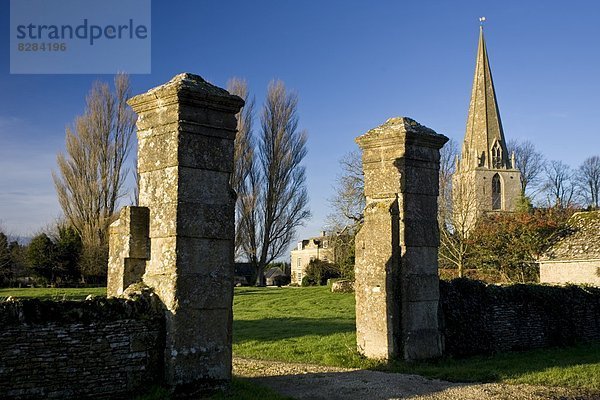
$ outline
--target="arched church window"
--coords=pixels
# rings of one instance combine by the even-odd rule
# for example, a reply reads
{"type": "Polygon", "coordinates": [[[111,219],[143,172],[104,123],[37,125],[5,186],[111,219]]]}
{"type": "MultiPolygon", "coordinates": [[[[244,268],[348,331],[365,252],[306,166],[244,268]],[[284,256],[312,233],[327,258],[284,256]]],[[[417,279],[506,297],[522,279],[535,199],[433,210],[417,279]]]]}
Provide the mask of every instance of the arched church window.
{"type": "Polygon", "coordinates": [[[495,168],[501,168],[502,166],[502,149],[498,141],[495,141],[495,142],[492,148],[492,167],[495,168]]]}
{"type": "Polygon", "coordinates": [[[501,184],[500,176],[497,174],[495,174],[492,179],[492,210],[500,210],[501,208],[502,189],[501,184]]]}

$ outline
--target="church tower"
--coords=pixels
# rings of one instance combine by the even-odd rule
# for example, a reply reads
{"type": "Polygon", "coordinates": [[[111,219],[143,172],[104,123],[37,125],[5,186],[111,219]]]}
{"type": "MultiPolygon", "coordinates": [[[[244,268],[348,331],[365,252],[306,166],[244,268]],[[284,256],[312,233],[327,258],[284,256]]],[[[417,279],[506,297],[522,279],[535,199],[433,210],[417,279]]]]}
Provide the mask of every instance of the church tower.
{"type": "Polygon", "coordinates": [[[521,193],[520,174],[515,165],[514,155],[509,156],[507,149],[494,87],[482,26],[480,31],[474,79],[461,158],[457,159],[456,172],[453,177],[453,196],[455,211],[469,214],[468,219],[473,224],[479,214],[486,212],[514,211],[521,193]]]}

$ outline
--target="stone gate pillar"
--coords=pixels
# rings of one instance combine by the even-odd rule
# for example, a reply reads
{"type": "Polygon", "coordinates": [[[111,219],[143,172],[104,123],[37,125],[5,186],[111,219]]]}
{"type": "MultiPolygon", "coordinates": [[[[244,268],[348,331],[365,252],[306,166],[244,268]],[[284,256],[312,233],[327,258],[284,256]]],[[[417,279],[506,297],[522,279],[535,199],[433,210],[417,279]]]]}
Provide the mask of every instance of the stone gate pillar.
{"type": "Polygon", "coordinates": [[[236,130],[236,114],[243,105],[242,99],[208,83],[199,76],[191,74],[179,74],[167,83],[130,99],[129,103],[137,114],[139,193],[139,204],[150,209],[149,224],[150,256],[146,263],[143,281],[156,292],[166,309],[165,379],[167,384],[184,391],[218,387],[231,379],[231,340],[234,248],[234,213],[235,195],[229,186],[229,175],[233,168],[234,141],[236,130]]]}
{"type": "Polygon", "coordinates": [[[437,259],[439,242],[437,211],[439,160],[439,150],[448,139],[408,118],[393,118],[356,139],[363,153],[364,186],[366,201],[364,224],[356,237],[356,255],[355,278],[357,344],[360,352],[370,358],[388,359],[396,357],[412,360],[436,357],[442,354],[442,340],[438,325],[439,284],[437,259]]]}

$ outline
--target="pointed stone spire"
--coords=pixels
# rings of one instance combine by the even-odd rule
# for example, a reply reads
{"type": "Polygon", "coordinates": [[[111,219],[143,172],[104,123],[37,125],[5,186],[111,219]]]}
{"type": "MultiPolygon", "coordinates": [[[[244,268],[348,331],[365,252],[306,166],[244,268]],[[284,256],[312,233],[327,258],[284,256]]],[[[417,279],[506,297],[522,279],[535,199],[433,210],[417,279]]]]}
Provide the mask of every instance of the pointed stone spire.
{"type": "Polygon", "coordinates": [[[483,31],[483,26],[480,26],[480,32],[477,57],[465,137],[463,145],[461,168],[466,171],[479,167],[495,169],[503,169],[512,168],[507,150],[490,67],[487,52],[483,31]]]}

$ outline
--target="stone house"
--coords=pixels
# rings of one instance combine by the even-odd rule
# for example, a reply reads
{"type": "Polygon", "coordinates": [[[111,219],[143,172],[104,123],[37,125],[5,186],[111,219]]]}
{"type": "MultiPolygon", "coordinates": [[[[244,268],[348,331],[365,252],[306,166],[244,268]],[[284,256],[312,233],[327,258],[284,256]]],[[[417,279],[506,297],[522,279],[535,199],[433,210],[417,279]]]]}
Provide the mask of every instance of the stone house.
{"type": "Polygon", "coordinates": [[[302,240],[298,242],[296,249],[291,251],[291,284],[300,284],[305,273],[306,268],[311,260],[319,260],[331,262],[334,262],[335,253],[334,250],[332,237],[323,231],[320,236],[302,240]]]}
{"type": "Polygon", "coordinates": [[[570,283],[600,286],[600,211],[575,213],[568,221],[569,229],[565,235],[543,253],[539,259],[541,283],[561,284],[570,283]]]}

